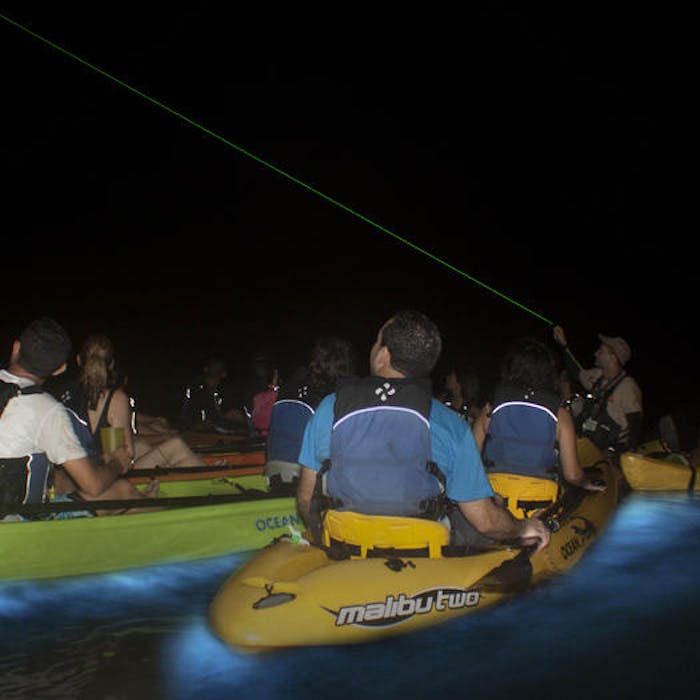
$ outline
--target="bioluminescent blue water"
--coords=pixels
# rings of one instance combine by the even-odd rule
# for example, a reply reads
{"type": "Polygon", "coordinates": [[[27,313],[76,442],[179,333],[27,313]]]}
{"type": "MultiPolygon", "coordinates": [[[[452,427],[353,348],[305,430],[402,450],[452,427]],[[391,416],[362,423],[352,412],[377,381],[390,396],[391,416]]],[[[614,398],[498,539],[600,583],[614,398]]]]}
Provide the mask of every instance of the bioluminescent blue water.
{"type": "Polygon", "coordinates": [[[700,678],[700,502],[683,494],[630,494],[598,541],[572,571],[503,604],[423,632],[367,645],[298,649],[249,656],[230,649],[211,634],[206,621],[207,606],[225,578],[250,555],[236,555],[207,561],[49,583],[20,583],[0,585],[0,698],[51,697],[100,698],[165,698],[175,700],[231,698],[427,698],[442,692],[470,698],[657,698],[695,694],[700,678]]]}

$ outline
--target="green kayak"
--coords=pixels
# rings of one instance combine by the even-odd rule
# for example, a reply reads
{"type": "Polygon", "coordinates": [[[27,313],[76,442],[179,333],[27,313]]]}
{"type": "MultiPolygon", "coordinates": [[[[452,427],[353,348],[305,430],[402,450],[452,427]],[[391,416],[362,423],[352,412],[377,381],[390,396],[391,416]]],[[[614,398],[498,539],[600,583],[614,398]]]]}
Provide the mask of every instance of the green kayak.
{"type": "MultiPolygon", "coordinates": [[[[279,536],[303,528],[293,496],[276,497],[268,492],[264,475],[258,474],[233,478],[225,477],[161,482],[158,499],[144,499],[143,505],[159,505],[164,509],[150,512],[64,519],[9,521],[0,522],[0,581],[46,579],[103,573],[170,562],[194,560],[259,549],[279,536]]],[[[34,509],[52,512],[62,506],[51,503],[34,509]]],[[[103,502],[101,506],[114,507],[116,512],[117,502],[103,502]]],[[[82,504],[70,504],[76,511],[82,504]]]]}

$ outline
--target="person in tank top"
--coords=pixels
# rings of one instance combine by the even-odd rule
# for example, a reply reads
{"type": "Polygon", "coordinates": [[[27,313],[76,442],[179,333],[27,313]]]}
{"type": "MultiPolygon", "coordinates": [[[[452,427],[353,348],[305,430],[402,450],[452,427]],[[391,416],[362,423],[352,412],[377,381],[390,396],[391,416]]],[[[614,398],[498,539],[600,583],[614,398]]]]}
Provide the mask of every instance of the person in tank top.
{"type": "MultiPolygon", "coordinates": [[[[18,393],[7,401],[0,417],[0,471],[15,459],[27,459],[28,466],[45,458],[47,466],[37,490],[29,482],[24,499],[19,502],[40,503],[50,498],[49,484],[53,482],[55,496],[69,494],[86,501],[143,498],[153,494],[139,492],[124,476],[132,466],[127,450],[123,447],[115,451],[104,462],[91,453],[84,422],[42,387],[49,377],[58,375],[65,371],[71,347],[70,339],[64,328],[51,318],[42,317],[28,324],[13,343],[8,367],[0,371],[0,379],[6,387],[14,385],[18,393]]],[[[135,507],[126,512],[137,512],[135,507]]]]}
{"type": "Polygon", "coordinates": [[[87,420],[99,452],[103,452],[100,440],[100,428],[105,427],[122,428],[128,453],[136,468],[205,466],[205,462],[187,444],[179,434],[171,432],[165,439],[159,438],[153,442],[139,434],[131,398],[122,387],[117,373],[113,344],[105,334],[93,333],[86,337],[76,358],[79,371],[79,376],[68,400],[77,413],[87,420]]]}

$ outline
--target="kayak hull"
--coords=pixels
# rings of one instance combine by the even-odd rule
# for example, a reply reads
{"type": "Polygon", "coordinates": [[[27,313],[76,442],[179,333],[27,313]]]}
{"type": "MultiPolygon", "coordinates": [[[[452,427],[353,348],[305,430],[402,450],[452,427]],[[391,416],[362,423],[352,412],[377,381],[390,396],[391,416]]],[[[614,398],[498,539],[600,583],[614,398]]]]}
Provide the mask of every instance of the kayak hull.
{"type": "Polygon", "coordinates": [[[214,633],[227,644],[244,651],[263,651],[286,647],[366,643],[423,629],[496,604],[555,574],[565,572],[575,565],[597,538],[608,522],[617,504],[617,482],[612,467],[587,440],[580,448],[582,463],[599,471],[599,478],[607,484],[606,492],[585,492],[572,487],[549,512],[554,531],[548,548],[532,555],[526,550],[505,547],[470,556],[430,558],[406,557],[333,560],[321,548],[284,538],[265,548],[229,578],[216,595],[209,608],[209,623],[214,633]]]}
{"type": "MultiPolygon", "coordinates": [[[[263,475],[249,475],[235,479],[224,477],[194,480],[166,481],[160,484],[159,497],[173,501],[184,498],[191,502],[201,499],[201,504],[172,507],[150,512],[57,520],[38,520],[0,523],[0,581],[50,579],[102,573],[166,563],[200,559],[259,549],[292,529],[302,529],[302,522],[297,513],[295,499],[291,497],[276,498],[267,493],[263,475]],[[232,502],[206,503],[208,497],[229,498],[232,502]]],[[[143,482],[137,488],[146,488],[143,482]]]]}
{"type": "Polygon", "coordinates": [[[661,456],[661,453],[647,454],[636,452],[625,452],[620,455],[620,467],[627,482],[633,490],[646,491],[700,491],[700,482],[697,478],[697,467],[691,464],[681,456],[670,453],[661,456]]]}
{"type": "Polygon", "coordinates": [[[262,471],[266,458],[266,443],[264,438],[252,438],[244,436],[222,433],[199,431],[186,431],[181,434],[184,440],[194,452],[198,454],[205,464],[215,466],[227,465],[232,466],[245,465],[258,468],[262,471]]]}

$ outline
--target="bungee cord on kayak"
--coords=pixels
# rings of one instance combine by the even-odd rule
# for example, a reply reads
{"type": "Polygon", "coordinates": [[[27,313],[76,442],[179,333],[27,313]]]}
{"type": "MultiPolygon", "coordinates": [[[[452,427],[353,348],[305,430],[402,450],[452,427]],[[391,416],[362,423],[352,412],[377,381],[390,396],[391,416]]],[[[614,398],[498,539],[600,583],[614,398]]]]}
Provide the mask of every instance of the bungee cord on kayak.
{"type": "Polygon", "coordinates": [[[265,160],[183,114],[116,77],[12,19],[0,13],[0,18],[36,39],[103,76],[208,135],[271,170],[336,206],[419,253],[524,311],[552,326],[555,324],[546,317],[495,288],[487,284],[454,265],[376,222],[265,160]]]}

